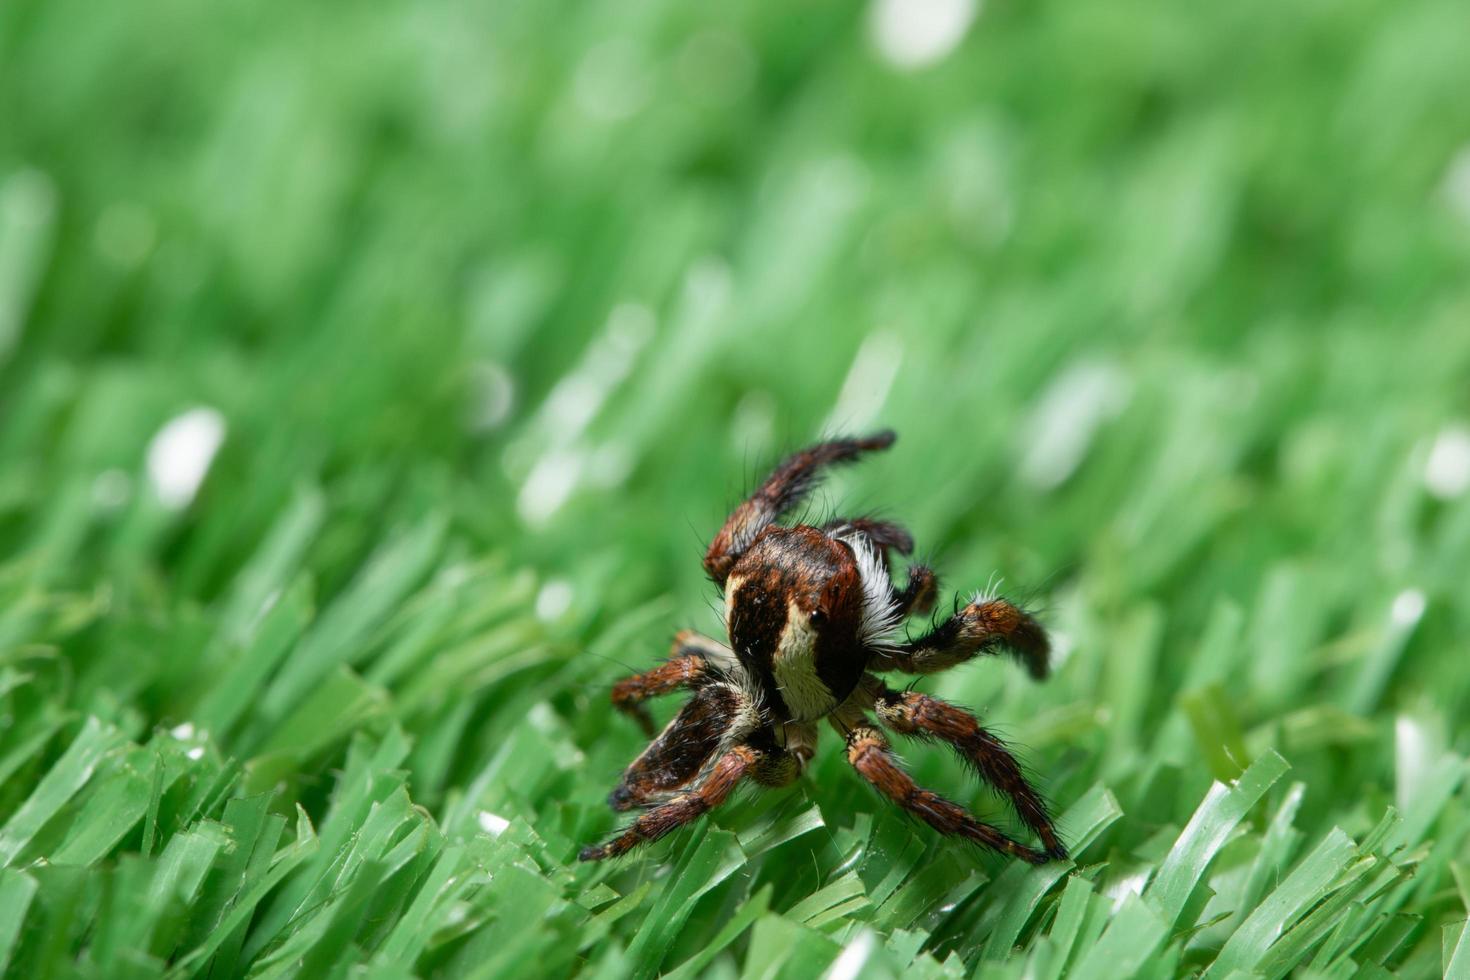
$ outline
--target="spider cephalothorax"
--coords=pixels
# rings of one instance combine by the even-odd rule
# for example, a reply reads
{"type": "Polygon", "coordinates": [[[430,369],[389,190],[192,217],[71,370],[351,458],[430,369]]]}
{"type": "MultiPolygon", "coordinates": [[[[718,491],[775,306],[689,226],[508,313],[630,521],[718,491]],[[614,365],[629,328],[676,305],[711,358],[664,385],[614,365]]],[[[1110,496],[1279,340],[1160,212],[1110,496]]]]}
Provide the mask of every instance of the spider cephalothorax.
{"type": "Polygon", "coordinates": [[[877,672],[925,674],[944,670],[979,655],[1010,649],[1038,680],[1047,674],[1048,644],[1040,625],[1020,608],[998,597],[980,595],[916,640],[897,635],[904,618],[931,610],[937,588],[933,571],[913,564],[901,590],[890,580],[889,552],[910,553],[913,541],[904,529],[890,522],[867,519],[836,520],[819,527],[775,523],[810,491],[822,466],[853,461],[863,452],[890,447],[895,437],[890,433],[824,442],[787,458],[728,519],[705,554],[704,567],[724,594],[728,645],[688,630],[679,634],[667,663],[614,685],[612,703],[638,720],[653,741],[627,769],[608,800],[615,810],[647,809],[613,841],[581,851],[583,861],[615,856],[663,835],[719,805],[744,778],[771,787],[793,782],[812,756],[823,717],[845,739],[850,764],[884,796],[935,829],[1035,863],[1067,856],[1043,803],[1006,747],[969,713],[934,697],[886,686],[877,672]],[[1041,839],[1042,849],[1021,844],[947,799],[917,786],[895,759],[880,725],[905,736],[948,743],[984,779],[1008,798],[1023,822],[1041,839]],[[657,738],[642,701],[680,688],[694,692],[657,738]]]}

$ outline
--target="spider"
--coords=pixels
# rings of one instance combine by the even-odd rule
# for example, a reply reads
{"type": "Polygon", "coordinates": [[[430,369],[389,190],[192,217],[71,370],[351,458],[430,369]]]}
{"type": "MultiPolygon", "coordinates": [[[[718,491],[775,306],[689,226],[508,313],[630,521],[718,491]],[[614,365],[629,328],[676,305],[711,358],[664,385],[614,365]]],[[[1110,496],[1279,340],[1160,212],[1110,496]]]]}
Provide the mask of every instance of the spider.
{"type": "Polygon", "coordinates": [[[883,432],[863,438],[835,438],[791,455],[729,517],[706,551],[703,567],[723,592],[729,645],[688,630],[678,633],[667,663],[618,682],[611,691],[612,704],[638,722],[652,742],[627,768],[607,801],[615,811],[646,809],[612,841],[580,850],[584,862],[616,857],[664,836],[722,804],[745,779],[770,788],[793,783],[815,752],[819,721],[825,718],[845,741],[848,762],[881,795],[938,831],[1035,864],[1067,857],[1044,801],[1028,782],[1014,756],[971,714],[934,696],[888,687],[879,673],[931,674],[1007,648],[1040,680],[1048,674],[1048,638],[1034,618],[1006,600],[981,594],[917,639],[900,639],[897,631],[906,617],[931,611],[938,587],[934,571],[914,563],[901,590],[889,578],[889,552],[910,553],[914,542],[901,525],[873,518],[838,519],[819,526],[777,524],[814,487],[822,469],[893,445],[895,433],[883,432]],[[894,755],[880,725],[905,737],[947,743],[984,780],[1003,793],[1043,847],[1028,846],[972,816],[964,807],[916,784],[894,755]],[[645,699],[685,689],[693,694],[656,738],[645,699]]]}

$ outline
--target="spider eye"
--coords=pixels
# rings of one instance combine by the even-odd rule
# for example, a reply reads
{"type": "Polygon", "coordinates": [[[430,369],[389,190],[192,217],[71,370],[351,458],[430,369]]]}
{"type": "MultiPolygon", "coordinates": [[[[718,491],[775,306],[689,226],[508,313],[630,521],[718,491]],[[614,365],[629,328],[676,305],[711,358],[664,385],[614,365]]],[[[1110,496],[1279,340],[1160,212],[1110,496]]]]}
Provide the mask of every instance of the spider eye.
{"type": "Polygon", "coordinates": [[[827,617],[825,611],[820,608],[815,608],[809,612],[809,621],[814,624],[819,624],[825,621],[827,617]]]}

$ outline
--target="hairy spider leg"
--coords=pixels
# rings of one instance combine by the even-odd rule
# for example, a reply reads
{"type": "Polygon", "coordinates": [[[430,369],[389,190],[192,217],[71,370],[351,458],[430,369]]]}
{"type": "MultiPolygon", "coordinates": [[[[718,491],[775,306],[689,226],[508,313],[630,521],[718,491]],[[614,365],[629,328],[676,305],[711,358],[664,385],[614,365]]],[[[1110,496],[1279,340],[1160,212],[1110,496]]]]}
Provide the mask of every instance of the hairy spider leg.
{"type": "Polygon", "coordinates": [[[652,738],[656,730],[652,717],[642,703],[649,698],[687,688],[696,688],[705,676],[705,665],[702,657],[686,656],[672,659],[648,671],[625,678],[614,685],[610,696],[614,708],[632,718],[647,737],[652,738]]]}
{"type": "Polygon", "coordinates": [[[902,555],[910,555],[914,546],[912,535],[898,523],[879,519],[864,517],[856,518],[839,518],[829,521],[819,529],[826,533],[845,530],[863,535],[886,553],[890,549],[902,555]]]}
{"type": "Polygon", "coordinates": [[[653,669],[627,677],[613,685],[611,700],[614,708],[634,719],[647,737],[652,738],[655,733],[654,721],[643,704],[647,699],[683,689],[695,689],[712,676],[710,668],[732,661],[733,655],[727,647],[715,640],[691,630],[683,630],[676,635],[670,654],[670,659],[653,669]]]}
{"type": "MultiPolygon", "coordinates": [[[[833,519],[820,528],[826,533],[858,534],[870,541],[883,555],[885,568],[891,573],[891,550],[907,556],[913,551],[913,538],[905,528],[894,522],[865,517],[833,519]]],[[[890,583],[898,617],[905,617],[915,614],[925,614],[931,610],[937,593],[937,579],[932,569],[921,563],[910,565],[906,587],[901,591],[890,583]]]]}
{"type": "Polygon", "coordinates": [[[1003,649],[1012,652],[1026,666],[1032,678],[1044,679],[1049,671],[1049,643],[1043,630],[1033,617],[1006,600],[998,598],[972,602],[922,636],[891,649],[876,651],[869,668],[878,671],[896,670],[910,673],[925,674],[946,670],[978,655],[996,653],[1003,649]]]}
{"type": "Polygon", "coordinates": [[[865,438],[841,439],[821,443],[789,456],[772,472],[755,492],[732,512],[709,546],[704,561],[704,569],[722,589],[733,566],[761,532],[798,504],[815,485],[823,467],[851,462],[866,452],[885,449],[892,445],[896,437],[892,431],[884,431],[865,438]]]}
{"type": "Polygon", "coordinates": [[[834,715],[833,724],[846,738],[848,760],[855,770],[884,796],[940,833],[964,838],[981,845],[1034,864],[1044,863],[1050,859],[1049,855],[1012,839],[999,829],[976,819],[964,807],[917,785],[893,755],[886,737],[869,719],[863,717],[855,724],[845,727],[834,715]]]}
{"type": "Polygon", "coordinates": [[[742,743],[733,746],[717,760],[705,778],[693,789],[645,811],[615,838],[606,844],[586,847],[579,854],[579,860],[592,861],[621,856],[639,845],[657,840],[681,826],[690,823],[724,802],[739,782],[747,776],[765,785],[782,785],[793,780],[799,767],[794,759],[773,745],[764,748],[742,743]]]}
{"type": "Polygon", "coordinates": [[[607,798],[613,810],[625,811],[644,804],[652,798],[680,789],[695,779],[721,746],[741,738],[756,726],[755,712],[748,696],[734,684],[712,681],[697,689],[663,730],[625,770],[618,784],[607,798]]]}
{"type": "Polygon", "coordinates": [[[586,861],[600,860],[624,854],[638,845],[656,840],[677,828],[694,820],[725,801],[736,785],[758,761],[756,751],[748,746],[737,745],[718,760],[705,780],[693,790],[646,810],[614,839],[605,844],[585,847],[578,853],[579,860],[586,861]]]}
{"type": "Polygon", "coordinates": [[[937,595],[938,583],[937,576],[931,568],[921,563],[909,566],[907,583],[902,591],[895,590],[899,613],[902,617],[926,614],[932,610],[937,595]]]}
{"type": "Polygon", "coordinates": [[[1007,797],[1020,818],[1043,841],[1048,857],[1065,860],[1067,852],[1059,838],[1045,802],[1029,783],[1016,759],[1001,740],[985,729],[973,715],[945,701],[915,691],[897,692],[870,675],[866,684],[875,697],[875,711],[880,722],[895,732],[920,740],[946,742],[984,780],[1007,797]]]}

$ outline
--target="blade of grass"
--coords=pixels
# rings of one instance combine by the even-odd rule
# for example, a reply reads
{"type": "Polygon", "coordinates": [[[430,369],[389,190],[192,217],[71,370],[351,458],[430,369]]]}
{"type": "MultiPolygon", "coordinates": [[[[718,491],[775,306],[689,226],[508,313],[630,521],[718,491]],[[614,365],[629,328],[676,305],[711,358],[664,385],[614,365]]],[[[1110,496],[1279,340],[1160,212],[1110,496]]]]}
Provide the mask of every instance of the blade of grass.
{"type": "Polygon", "coordinates": [[[38,887],[38,882],[27,874],[12,869],[2,869],[0,873],[0,975],[5,975],[20,934],[38,887]]]}
{"type": "MultiPolygon", "coordinates": [[[[1225,977],[1235,970],[1253,970],[1262,959],[1271,945],[1304,911],[1339,887],[1340,877],[1358,855],[1357,845],[1346,834],[1334,828],[1324,839],[1250,915],[1232,935],[1204,975],[1208,977],[1225,977]]],[[[1360,863],[1357,874],[1367,873],[1372,864],[1371,859],[1360,863]]]]}
{"type": "Polygon", "coordinates": [[[1268,752],[1256,760],[1232,787],[1217,782],[1213,785],[1144,892],[1144,896],[1161,915],[1166,926],[1173,927],[1192,891],[1231,832],[1288,768],[1286,761],[1273,752],[1268,752]]]}
{"type": "Polygon", "coordinates": [[[35,835],[85,785],[104,756],[122,744],[122,733],[94,718],[89,718],[66,751],[48,771],[22,806],[0,830],[0,867],[6,867],[12,864],[35,835]]]}

